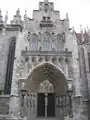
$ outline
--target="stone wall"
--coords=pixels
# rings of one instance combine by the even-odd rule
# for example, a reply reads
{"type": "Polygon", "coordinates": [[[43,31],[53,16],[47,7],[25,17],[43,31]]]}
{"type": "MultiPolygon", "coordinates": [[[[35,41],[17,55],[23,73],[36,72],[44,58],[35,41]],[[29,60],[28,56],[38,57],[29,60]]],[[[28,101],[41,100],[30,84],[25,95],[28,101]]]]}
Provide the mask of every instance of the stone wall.
{"type": "Polygon", "coordinates": [[[0,69],[1,67],[0,72],[0,89],[3,89],[4,90],[5,79],[7,64],[7,62],[9,50],[9,46],[13,36],[17,36],[18,32],[19,31],[5,31],[4,35],[3,32],[1,32],[0,37],[0,67],[1,65],[0,69]]]}

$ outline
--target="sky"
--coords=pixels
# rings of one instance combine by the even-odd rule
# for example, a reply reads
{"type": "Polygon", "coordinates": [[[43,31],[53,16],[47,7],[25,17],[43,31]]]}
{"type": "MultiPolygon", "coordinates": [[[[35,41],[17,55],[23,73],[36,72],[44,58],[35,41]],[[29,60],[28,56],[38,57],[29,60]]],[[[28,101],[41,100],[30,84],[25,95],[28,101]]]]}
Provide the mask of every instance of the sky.
{"type": "MultiPolygon", "coordinates": [[[[77,32],[81,31],[80,30],[80,26],[81,24],[83,29],[86,28],[87,30],[87,25],[90,29],[90,12],[89,14],[90,10],[90,0],[49,0],[50,2],[54,2],[55,10],[59,10],[60,12],[60,18],[63,19],[65,18],[66,14],[67,13],[68,13],[70,21],[70,27],[74,27],[77,32]]],[[[25,10],[27,10],[27,14],[29,18],[32,18],[32,12],[34,9],[38,9],[39,5],[39,1],[45,1],[43,0],[0,0],[0,4],[3,16],[3,20],[6,12],[7,10],[8,12],[8,20],[9,18],[8,22],[9,21],[13,19],[13,15],[15,15],[17,9],[20,8],[20,10],[22,17],[22,19],[25,12],[25,10]]]]}

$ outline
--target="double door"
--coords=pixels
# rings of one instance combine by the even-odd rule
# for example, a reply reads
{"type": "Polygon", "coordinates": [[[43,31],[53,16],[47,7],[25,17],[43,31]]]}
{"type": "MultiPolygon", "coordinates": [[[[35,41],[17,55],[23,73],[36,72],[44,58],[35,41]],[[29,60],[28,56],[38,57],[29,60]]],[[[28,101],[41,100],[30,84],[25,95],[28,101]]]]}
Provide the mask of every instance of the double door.
{"type": "Polygon", "coordinates": [[[45,93],[38,93],[37,102],[37,116],[42,117],[54,117],[55,115],[55,94],[53,93],[43,94],[45,93]]]}

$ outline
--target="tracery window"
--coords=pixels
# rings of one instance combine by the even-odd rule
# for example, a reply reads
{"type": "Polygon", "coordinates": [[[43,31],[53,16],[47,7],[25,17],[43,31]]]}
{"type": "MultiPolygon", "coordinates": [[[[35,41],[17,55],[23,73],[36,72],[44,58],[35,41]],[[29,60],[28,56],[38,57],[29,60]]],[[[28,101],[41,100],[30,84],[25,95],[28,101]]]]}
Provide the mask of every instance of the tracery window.
{"type": "Polygon", "coordinates": [[[38,36],[36,34],[32,34],[31,36],[30,43],[30,50],[33,51],[37,51],[38,49],[38,36]]]}
{"type": "Polygon", "coordinates": [[[49,82],[49,80],[47,80],[43,81],[40,85],[40,91],[45,93],[48,92],[54,92],[54,89],[52,83],[49,82]]]}
{"type": "Polygon", "coordinates": [[[47,32],[45,32],[42,37],[42,44],[43,48],[42,46],[43,50],[44,51],[51,51],[52,49],[52,42],[51,35],[47,32]]]}

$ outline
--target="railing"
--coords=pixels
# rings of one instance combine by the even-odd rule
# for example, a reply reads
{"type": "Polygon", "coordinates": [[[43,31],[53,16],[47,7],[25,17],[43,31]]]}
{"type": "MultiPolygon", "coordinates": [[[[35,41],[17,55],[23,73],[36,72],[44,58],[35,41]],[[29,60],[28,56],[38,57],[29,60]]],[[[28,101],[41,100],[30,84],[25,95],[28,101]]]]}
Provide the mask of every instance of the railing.
{"type": "Polygon", "coordinates": [[[70,56],[71,57],[72,56],[72,52],[68,52],[62,51],[58,52],[48,51],[28,51],[22,50],[24,51],[21,51],[22,56],[70,56]]]}
{"type": "Polygon", "coordinates": [[[44,20],[40,22],[40,27],[53,27],[53,22],[51,21],[46,21],[44,20]]]}

